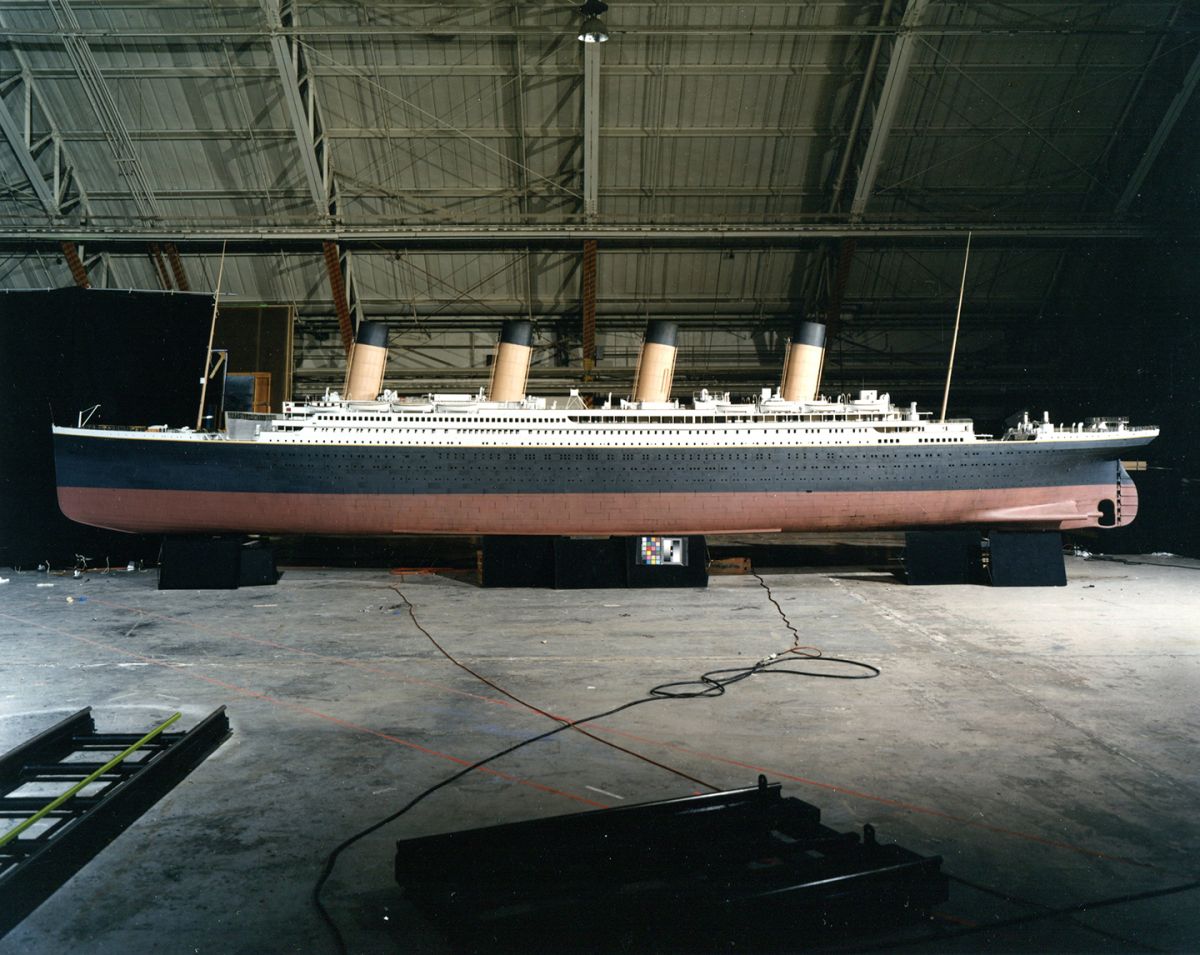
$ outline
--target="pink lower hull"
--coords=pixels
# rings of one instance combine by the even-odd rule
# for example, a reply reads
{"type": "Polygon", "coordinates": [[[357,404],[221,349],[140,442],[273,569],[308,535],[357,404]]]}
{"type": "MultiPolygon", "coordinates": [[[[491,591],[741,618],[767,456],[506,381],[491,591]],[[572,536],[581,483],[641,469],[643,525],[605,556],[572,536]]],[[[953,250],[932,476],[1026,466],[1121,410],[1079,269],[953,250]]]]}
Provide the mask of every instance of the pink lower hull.
{"type": "Polygon", "coordinates": [[[1032,529],[1074,529],[1099,525],[1101,500],[1115,501],[1117,525],[1131,522],[1137,510],[1137,493],[1130,482],[1118,491],[1115,485],[976,490],[809,493],[460,494],[440,495],[270,494],[59,487],[58,500],[63,513],[76,522],[133,533],[239,533],[353,535],[420,534],[471,535],[623,535],[643,533],[707,533],[899,529],[944,526],[1023,526],[1032,529]]]}

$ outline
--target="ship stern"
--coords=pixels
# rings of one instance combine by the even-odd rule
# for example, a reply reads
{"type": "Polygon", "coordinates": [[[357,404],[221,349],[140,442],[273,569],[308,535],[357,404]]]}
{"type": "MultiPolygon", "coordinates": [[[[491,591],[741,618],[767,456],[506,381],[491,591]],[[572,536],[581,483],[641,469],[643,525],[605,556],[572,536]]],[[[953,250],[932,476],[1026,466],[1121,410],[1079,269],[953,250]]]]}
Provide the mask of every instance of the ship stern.
{"type": "Polygon", "coordinates": [[[1118,478],[1112,503],[1112,522],[1108,524],[1104,523],[1106,516],[1104,502],[1101,502],[1102,517],[1099,526],[1106,527],[1125,526],[1132,523],[1137,516],[1139,504],[1138,490],[1132,477],[1122,462],[1118,462],[1118,478]]]}

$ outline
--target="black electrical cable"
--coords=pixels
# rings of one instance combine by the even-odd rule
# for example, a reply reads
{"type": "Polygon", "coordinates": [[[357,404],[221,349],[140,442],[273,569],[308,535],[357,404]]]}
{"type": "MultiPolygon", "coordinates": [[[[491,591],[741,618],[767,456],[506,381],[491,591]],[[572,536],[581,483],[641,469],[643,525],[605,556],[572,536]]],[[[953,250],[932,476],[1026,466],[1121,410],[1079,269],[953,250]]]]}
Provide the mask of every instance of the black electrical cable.
{"type": "Polygon", "coordinates": [[[312,899],[320,915],[334,937],[339,953],[346,955],[347,949],[339,929],[321,901],[320,894],[334,867],[340,854],[355,843],[402,816],[435,792],[493,761],[531,744],[550,737],[571,728],[577,723],[584,723],[610,716],[638,705],[654,701],[654,697],[644,697],[579,720],[569,721],[540,734],[526,739],[477,761],[424,790],[399,809],[344,840],[329,853],[324,862],[320,874],[312,892],[312,899]]]}
{"type": "MultiPolygon", "coordinates": [[[[1021,905],[1047,913],[1052,907],[1039,902],[1021,897],[1000,889],[980,883],[952,874],[947,874],[948,880],[978,892],[993,896],[1010,904],[1021,905]]],[[[1119,943],[1129,948],[1149,952],[1162,952],[1166,950],[1139,942],[1089,924],[1068,915],[1070,922],[1085,931],[1119,943]]]]}
{"type": "Polygon", "coordinates": [[[856,946],[845,951],[863,952],[868,951],[888,951],[902,947],[958,938],[1036,922],[1051,918],[1074,915],[1101,908],[1151,899],[1200,889],[1200,880],[1164,888],[1089,901],[1073,905],[1047,908],[1041,911],[958,929],[898,940],[894,939],[868,946],[856,946]]]}
{"type": "Polygon", "coordinates": [[[651,689],[648,695],[658,699],[680,699],[709,698],[723,696],[727,687],[757,674],[768,673],[793,675],[832,679],[869,679],[880,675],[880,670],[872,665],[849,659],[825,656],[815,657],[800,653],[801,658],[824,663],[837,663],[860,669],[867,672],[842,674],[788,669],[771,669],[778,664],[786,661],[789,654],[797,653],[793,647],[746,667],[730,668],[709,671],[694,680],[662,684],[651,689]],[[693,686],[701,689],[686,692],[678,688],[693,686]]]}
{"type": "MultiPolygon", "coordinates": [[[[563,724],[571,722],[565,718],[551,713],[523,699],[459,660],[438,642],[420,622],[412,604],[401,590],[393,585],[391,589],[404,601],[410,618],[415,626],[447,660],[492,689],[520,705],[539,715],[563,724]]],[[[569,727],[597,742],[716,792],[720,787],[612,741],[599,737],[578,725],[569,727]]]]}
{"type": "MultiPolygon", "coordinates": [[[[800,646],[800,636],[798,630],[792,623],[774,596],[770,588],[762,577],[751,568],[750,573],[756,580],[761,588],[766,592],[768,600],[775,608],[786,628],[793,634],[794,646],[800,646]]],[[[807,648],[814,651],[816,655],[820,656],[821,652],[818,648],[807,648]]]]}
{"type": "Polygon", "coordinates": [[[1200,567],[1180,564],[1166,563],[1155,561],[1139,561],[1107,555],[1091,554],[1084,559],[1091,561],[1104,561],[1133,566],[1150,566],[1195,571],[1200,569],[1200,567]]]}
{"type": "Polygon", "coordinates": [[[345,955],[347,949],[339,929],[321,900],[321,892],[342,852],[362,839],[399,818],[435,792],[495,760],[571,728],[605,718],[643,704],[661,700],[707,698],[725,695],[725,687],[761,673],[782,673],[820,678],[851,679],[870,679],[880,675],[880,670],[872,665],[849,659],[819,656],[805,652],[808,648],[793,647],[744,667],[717,669],[703,674],[695,680],[662,684],[650,689],[647,695],[602,712],[574,720],[563,720],[560,725],[500,750],[458,771],[423,791],[399,809],[342,841],[327,855],[312,891],[313,904],[332,934],[340,954],[345,955]],[[788,659],[792,655],[821,662],[848,665],[866,672],[842,674],[772,668],[788,659]],[[700,687],[696,690],[684,691],[682,687],[700,687]]]}

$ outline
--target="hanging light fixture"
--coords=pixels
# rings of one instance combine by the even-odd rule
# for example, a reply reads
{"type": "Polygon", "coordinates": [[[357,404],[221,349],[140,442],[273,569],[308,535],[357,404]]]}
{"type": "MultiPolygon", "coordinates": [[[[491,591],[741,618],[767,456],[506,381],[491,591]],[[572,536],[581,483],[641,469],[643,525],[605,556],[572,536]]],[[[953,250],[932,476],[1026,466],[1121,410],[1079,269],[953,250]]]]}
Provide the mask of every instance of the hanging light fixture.
{"type": "Polygon", "coordinates": [[[601,0],[585,0],[580,9],[584,19],[577,38],[580,42],[589,43],[603,43],[609,39],[608,31],[600,19],[601,15],[605,13],[609,5],[601,0]]]}

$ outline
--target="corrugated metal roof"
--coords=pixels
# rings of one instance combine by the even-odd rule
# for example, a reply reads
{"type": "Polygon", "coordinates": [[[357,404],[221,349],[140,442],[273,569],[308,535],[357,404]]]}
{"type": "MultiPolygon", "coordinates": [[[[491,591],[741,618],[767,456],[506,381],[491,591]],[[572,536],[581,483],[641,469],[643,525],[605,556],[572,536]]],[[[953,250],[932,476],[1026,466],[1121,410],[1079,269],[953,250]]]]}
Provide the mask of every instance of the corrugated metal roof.
{"type": "MultiPolygon", "coordinates": [[[[912,57],[862,220],[883,233],[860,243],[839,281],[837,243],[816,239],[782,248],[722,241],[724,227],[846,223],[888,79],[903,3],[897,0],[881,27],[882,3],[709,2],[613,4],[606,16],[613,38],[601,48],[597,225],[658,229],[685,226],[710,230],[703,238],[671,248],[600,247],[599,314],[631,321],[663,309],[696,319],[718,315],[747,327],[828,301],[838,282],[848,314],[910,313],[920,302],[941,310],[954,296],[966,227],[1002,223],[1035,234],[1040,224],[1113,224],[1116,205],[1199,53],[1195,12],[1178,3],[930,3],[912,36],[912,57]],[[952,241],[889,243],[886,228],[916,222],[960,230],[952,241]],[[849,170],[840,197],[832,191],[843,161],[849,170]],[[855,136],[855,107],[865,86],[861,128],[855,136]]],[[[577,226],[583,219],[583,49],[572,37],[578,14],[568,5],[309,2],[295,4],[297,28],[283,31],[316,97],[342,227],[577,226]]],[[[314,201],[288,99],[259,3],[106,0],[71,4],[134,153],[117,159],[111,123],[102,122],[47,4],[0,0],[2,102],[19,121],[30,89],[41,98],[30,123],[34,141],[54,128],[89,201],[64,213],[58,223],[119,230],[147,224],[128,171],[131,161],[143,172],[161,215],[155,225],[178,234],[190,269],[215,279],[212,246],[190,249],[186,237],[197,230],[253,230],[269,242],[274,230],[331,225],[314,201]]],[[[372,314],[446,316],[484,326],[503,315],[530,314],[549,320],[578,313],[579,259],[574,250],[396,250],[384,242],[353,253],[359,299],[372,314]]],[[[993,309],[1035,312],[1054,291],[1061,245],[1010,242],[979,250],[973,289],[993,309]]],[[[260,249],[230,259],[228,287],[258,301],[300,301],[308,312],[332,311],[320,252],[260,249]]],[[[0,231],[52,225],[11,146],[0,140],[0,231]]],[[[16,286],[70,278],[44,251],[24,262],[0,260],[0,285],[16,286]]],[[[145,255],[127,245],[113,251],[117,274],[151,285],[157,278],[145,255]]],[[[49,172],[44,145],[36,160],[49,172]]]]}

